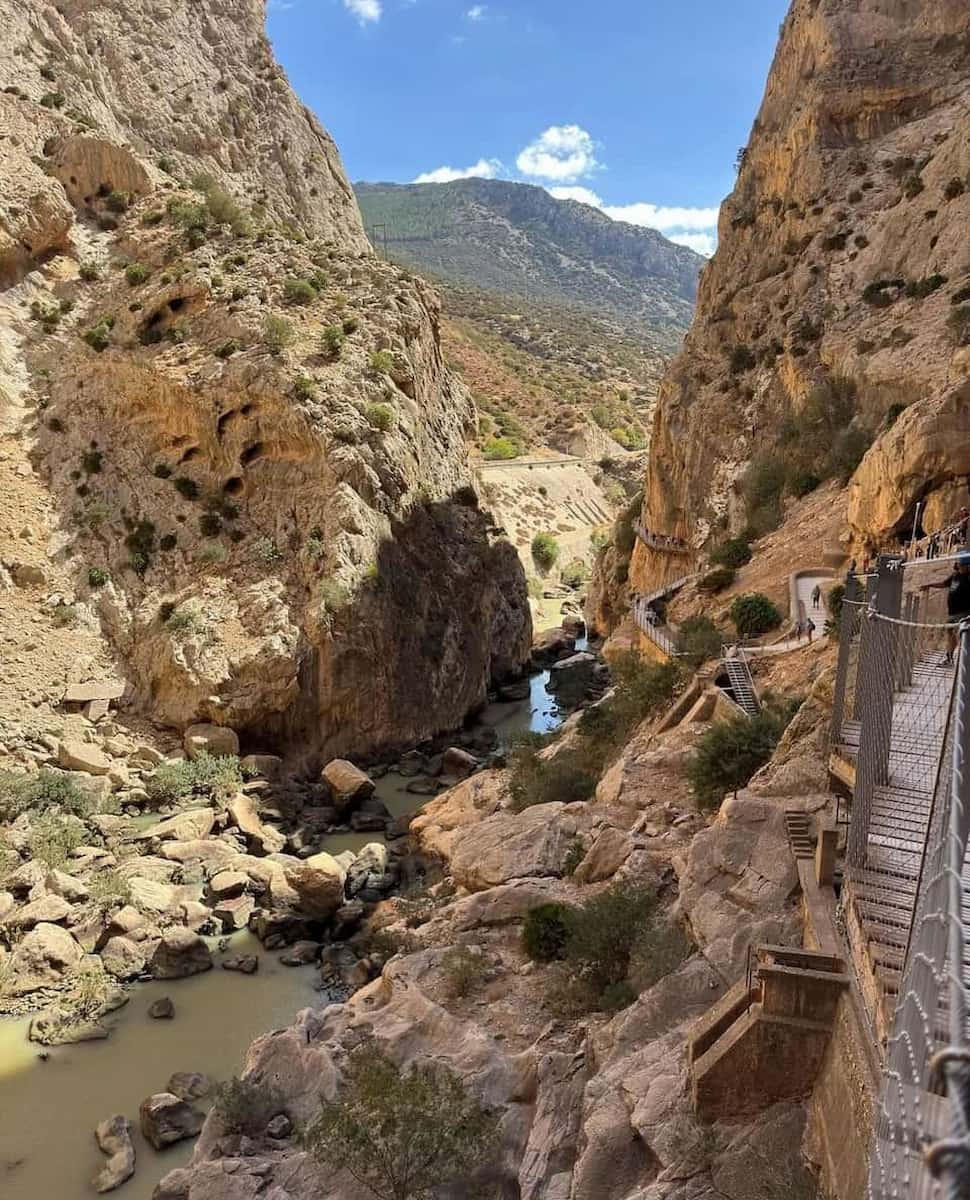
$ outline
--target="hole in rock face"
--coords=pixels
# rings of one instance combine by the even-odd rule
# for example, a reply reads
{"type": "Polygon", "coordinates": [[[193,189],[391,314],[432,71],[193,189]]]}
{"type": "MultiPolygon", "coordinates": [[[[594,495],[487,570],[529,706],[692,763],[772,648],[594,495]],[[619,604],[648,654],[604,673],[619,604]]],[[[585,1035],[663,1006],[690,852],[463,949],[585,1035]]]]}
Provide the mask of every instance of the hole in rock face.
{"type": "Polygon", "coordinates": [[[175,313],[180,311],[185,307],[186,301],[185,297],[175,297],[168,301],[168,307],[171,312],[175,313]]]}
{"type": "Polygon", "coordinates": [[[244,416],[248,416],[252,414],[256,411],[256,405],[252,403],[244,404],[239,411],[244,416]]]}
{"type": "Polygon", "coordinates": [[[179,461],[180,465],[186,463],[198,458],[200,455],[200,449],[196,446],[188,448],[182,455],[179,461]]]}
{"type": "Polygon", "coordinates": [[[221,438],[226,429],[237,414],[237,410],[230,410],[224,413],[218,418],[217,425],[217,435],[221,438]]]}
{"type": "Polygon", "coordinates": [[[249,465],[259,459],[263,454],[264,450],[263,443],[255,442],[244,448],[240,456],[240,461],[244,466],[249,465]]]}
{"type": "Polygon", "coordinates": [[[241,477],[232,477],[226,481],[223,487],[223,491],[228,495],[233,496],[237,496],[242,494],[244,490],[244,483],[241,477]]]}

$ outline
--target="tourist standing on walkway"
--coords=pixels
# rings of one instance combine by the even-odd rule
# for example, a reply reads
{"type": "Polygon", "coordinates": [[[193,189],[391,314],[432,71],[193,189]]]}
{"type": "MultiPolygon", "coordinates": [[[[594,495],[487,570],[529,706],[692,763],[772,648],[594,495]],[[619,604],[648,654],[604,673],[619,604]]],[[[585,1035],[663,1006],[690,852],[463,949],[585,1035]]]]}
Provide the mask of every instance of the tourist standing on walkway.
{"type": "Polygon", "coordinates": [[[947,631],[948,647],[944,662],[951,666],[958,639],[958,623],[970,620],[970,553],[964,552],[959,555],[953,573],[940,582],[922,585],[921,591],[947,589],[947,603],[948,619],[951,624],[947,631]]]}
{"type": "Polygon", "coordinates": [[[818,609],[820,607],[821,595],[821,588],[819,584],[816,584],[811,594],[812,604],[814,609],[818,609]]]}

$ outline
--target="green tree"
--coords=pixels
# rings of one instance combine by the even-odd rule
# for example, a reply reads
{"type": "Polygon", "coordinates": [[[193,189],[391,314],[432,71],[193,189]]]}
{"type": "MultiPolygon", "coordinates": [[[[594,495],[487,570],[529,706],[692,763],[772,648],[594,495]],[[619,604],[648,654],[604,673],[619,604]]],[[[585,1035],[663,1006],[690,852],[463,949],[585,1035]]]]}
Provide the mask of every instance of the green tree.
{"type": "Polygon", "coordinates": [[[468,1180],[492,1155],[497,1141],[498,1118],[467,1093],[459,1077],[441,1064],[413,1064],[404,1072],[383,1055],[374,1043],[366,1043],[351,1053],[344,1075],[344,1086],[338,1100],[323,1102],[320,1113],[304,1136],[310,1153],[333,1170],[344,1169],[379,1200],[426,1200],[440,1187],[468,1180]]]}
{"type": "Polygon", "coordinates": [[[690,666],[696,667],[708,659],[720,655],[723,639],[722,633],[715,623],[707,617],[699,616],[687,618],[680,625],[677,638],[677,649],[690,666]]]}
{"type": "Polygon", "coordinates": [[[749,593],[735,598],[729,611],[730,619],[734,624],[741,639],[756,638],[779,626],[782,620],[782,616],[779,610],[767,597],[760,593],[749,593]]]}
{"type": "Polygon", "coordinates": [[[738,537],[727,540],[710,552],[709,557],[711,564],[735,569],[745,565],[752,560],[752,552],[750,544],[747,538],[738,537]]]}
{"type": "Polygon", "coordinates": [[[495,461],[513,459],[519,454],[519,448],[509,437],[490,437],[483,446],[483,457],[489,461],[495,461]]]}
{"type": "Polygon", "coordinates": [[[553,535],[547,532],[540,532],[535,535],[532,541],[531,550],[533,559],[541,570],[547,573],[551,570],[559,558],[560,550],[559,544],[553,535]]]}
{"type": "Polygon", "coordinates": [[[726,795],[746,786],[757,770],[768,762],[792,715],[789,709],[766,709],[753,718],[738,716],[712,726],[699,740],[687,771],[689,781],[697,801],[704,807],[717,807],[726,795]]]}

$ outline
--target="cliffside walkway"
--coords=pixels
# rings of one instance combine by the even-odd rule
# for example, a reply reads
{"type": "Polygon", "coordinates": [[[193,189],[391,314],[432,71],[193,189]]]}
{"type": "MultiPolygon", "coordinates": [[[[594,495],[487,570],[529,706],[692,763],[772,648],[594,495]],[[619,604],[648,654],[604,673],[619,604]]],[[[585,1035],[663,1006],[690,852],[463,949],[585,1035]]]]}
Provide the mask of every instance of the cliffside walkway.
{"type": "Polygon", "coordinates": [[[854,764],[855,780],[847,842],[842,903],[851,958],[877,1045],[884,1045],[882,1082],[867,1192],[869,1200],[970,1196],[970,862],[967,857],[970,823],[970,705],[970,624],[960,631],[960,652],[956,669],[944,657],[950,629],[939,592],[921,592],[922,571],[905,569],[901,560],[886,555],[864,589],[850,578],[843,610],[832,731],[836,752],[854,764]]]}

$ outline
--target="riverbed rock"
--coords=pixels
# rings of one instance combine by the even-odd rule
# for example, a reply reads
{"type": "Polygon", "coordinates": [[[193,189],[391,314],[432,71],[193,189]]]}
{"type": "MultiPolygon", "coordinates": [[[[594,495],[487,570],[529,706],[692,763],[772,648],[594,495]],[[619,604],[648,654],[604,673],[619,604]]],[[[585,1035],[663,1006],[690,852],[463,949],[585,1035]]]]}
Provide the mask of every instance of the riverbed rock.
{"type": "Polygon", "coordinates": [[[361,851],[347,873],[346,892],[349,897],[355,897],[366,888],[379,886],[384,877],[387,868],[388,858],[387,847],[381,843],[368,843],[361,851]]]}
{"type": "Polygon", "coordinates": [[[299,910],[307,916],[319,920],[328,920],[343,902],[345,873],[333,857],[325,853],[320,853],[293,866],[288,866],[285,870],[286,881],[297,894],[299,910]]]}
{"type": "Polygon", "coordinates": [[[95,1131],[95,1136],[100,1149],[108,1156],[108,1160],[92,1182],[98,1193],[106,1193],[119,1187],[134,1175],[136,1158],[131,1136],[130,1124],[125,1116],[117,1114],[99,1123],[95,1131]]]}
{"type": "Polygon", "coordinates": [[[207,753],[214,756],[239,756],[239,738],[231,728],[207,723],[200,723],[191,726],[185,731],[183,742],[184,749],[190,759],[196,759],[200,753],[207,753]]]}
{"type": "Polygon", "coordinates": [[[561,700],[571,703],[579,701],[591,688],[595,680],[599,663],[595,654],[583,651],[555,663],[550,668],[547,689],[561,700]]]}
{"type": "Polygon", "coordinates": [[[561,659],[569,657],[575,650],[576,638],[563,628],[553,628],[539,633],[534,640],[532,650],[532,663],[538,667],[545,667],[561,659]]]}
{"type": "Polygon", "coordinates": [[[365,909],[363,901],[355,899],[347,902],[339,907],[332,917],[330,929],[334,939],[341,940],[351,935],[359,926],[364,917],[365,909]]]}
{"type": "Polygon", "coordinates": [[[69,932],[58,925],[41,923],[28,932],[13,952],[11,967],[11,977],[6,986],[9,994],[15,996],[26,995],[42,988],[57,985],[77,969],[83,957],[82,949],[69,932]]]}
{"type": "Polygon", "coordinates": [[[328,763],[321,772],[321,778],[327,785],[330,790],[334,804],[340,814],[347,812],[359,802],[374,793],[375,787],[374,781],[364,772],[345,759],[335,759],[328,763]]]}
{"type": "Polygon", "coordinates": [[[464,749],[452,746],[444,752],[442,759],[442,767],[445,774],[462,779],[473,773],[479,766],[478,760],[464,749]]]}
{"type": "Polygon", "coordinates": [[[217,901],[213,907],[212,914],[215,919],[220,922],[224,933],[230,933],[245,929],[255,908],[255,902],[252,896],[243,894],[217,901]]]}
{"type": "Polygon", "coordinates": [[[150,1004],[148,1010],[148,1014],[150,1018],[158,1020],[166,1020],[173,1019],[176,1011],[174,1003],[171,998],[166,995],[157,999],[150,1004]]]}
{"type": "Polygon", "coordinates": [[[212,968],[211,954],[207,945],[198,935],[187,929],[172,928],[166,931],[155,950],[151,960],[150,967],[153,977],[161,979],[177,979],[199,974],[212,968]]]}
{"type": "Polygon", "coordinates": [[[321,947],[319,943],[302,940],[295,943],[279,956],[279,961],[283,966],[294,967],[309,965],[315,962],[320,955],[321,947]]]}
{"type": "Polygon", "coordinates": [[[257,973],[259,965],[259,960],[257,955],[239,955],[224,959],[221,963],[222,969],[243,974],[250,975],[257,973]]]}
{"type": "Polygon", "coordinates": [[[130,980],[136,978],[146,969],[146,955],[144,947],[125,937],[117,936],[111,938],[100,951],[101,961],[106,971],[118,980],[130,980]]]}
{"type": "Polygon", "coordinates": [[[10,913],[3,923],[8,928],[18,930],[28,930],[43,922],[58,924],[65,921],[72,912],[72,907],[63,897],[53,894],[47,894],[10,913]]]}
{"type": "Polygon", "coordinates": [[[209,891],[211,896],[218,900],[230,899],[241,895],[246,891],[249,884],[249,876],[243,872],[238,870],[223,870],[212,877],[209,882],[209,891]]]}
{"type": "Polygon", "coordinates": [[[256,849],[265,854],[281,853],[285,844],[285,836],[274,827],[263,822],[260,817],[253,796],[241,792],[235,794],[229,802],[228,807],[230,818],[240,831],[254,844],[256,849]]]}
{"type": "Polygon", "coordinates": [[[58,756],[58,764],[66,770],[77,771],[96,776],[107,776],[111,770],[113,765],[111,760],[96,744],[72,740],[60,741],[58,756]]]}
{"type": "Polygon", "coordinates": [[[143,1101],[139,1109],[139,1121],[142,1134],[155,1150],[161,1150],[167,1146],[197,1135],[203,1126],[204,1115],[200,1110],[170,1092],[162,1092],[151,1096],[143,1101]]]}
{"type": "Polygon", "coordinates": [[[88,886],[80,880],[62,870],[54,870],[49,872],[46,878],[45,885],[48,891],[62,897],[71,904],[78,904],[86,902],[90,895],[88,886]]]}
{"type": "Polygon", "coordinates": [[[173,841],[163,843],[160,852],[161,856],[171,861],[184,864],[197,861],[203,864],[210,874],[217,872],[227,865],[239,852],[239,848],[218,839],[194,839],[186,841],[173,841]]]}
{"type": "Polygon", "coordinates": [[[137,841],[164,840],[175,840],[186,841],[208,837],[214,827],[216,815],[214,809],[208,807],[185,810],[154,824],[137,835],[137,841]]]}
{"type": "Polygon", "coordinates": [[[131,904],[126,904],[111,915],[110,919],[105,929],[101,944],[105,943],[110,937],[119,936],[139,935],[147,927],[147,921],[144,915],[131,904]]]}
{"type": "Polygon", "coordinates": [[[197,1072],[176,1072],[170,1078],[167,1085],[167,1091],[181,1099],[187,1101],[203,1098],[211,1092],[214,1085],[213,1081],[208,1075],[197,1072]]]}
{"type": "Polygon", "coordinates": [[[175,904],[178,893],[175,886],[137,875],[128,878],[129,891],[132,903],[140,909],[158,913],[166,912],[175,904]]]}
{"type": "Polygon", "coordinates": [[[271,780],[276,779],[280,772],[283,760],[278,756],[270,754],[248,754],[241,759],[240,766],[245,776],[256,776],[271,780]]]}

